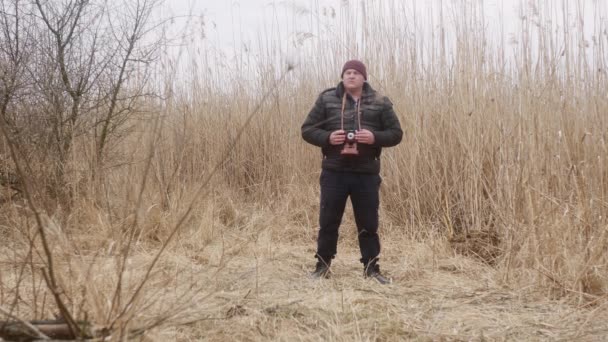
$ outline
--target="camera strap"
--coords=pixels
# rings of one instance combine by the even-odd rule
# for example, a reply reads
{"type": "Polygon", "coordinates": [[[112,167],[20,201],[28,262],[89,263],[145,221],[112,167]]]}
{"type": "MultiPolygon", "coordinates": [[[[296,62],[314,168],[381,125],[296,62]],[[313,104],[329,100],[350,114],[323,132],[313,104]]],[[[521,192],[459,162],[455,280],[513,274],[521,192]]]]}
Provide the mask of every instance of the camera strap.
{"type": "MultiPolygon", "coordinates": [[[[341,130],[344,130],[344,115],[346,103],[347,95],[346,91],[343,96],[342,102],[341,117],[341,130]]],[[[358,130],[361,130],[361,118],[360,103],[360,99],[357,99],[355,107],[356,105],[357,122],[358,130]]]]}

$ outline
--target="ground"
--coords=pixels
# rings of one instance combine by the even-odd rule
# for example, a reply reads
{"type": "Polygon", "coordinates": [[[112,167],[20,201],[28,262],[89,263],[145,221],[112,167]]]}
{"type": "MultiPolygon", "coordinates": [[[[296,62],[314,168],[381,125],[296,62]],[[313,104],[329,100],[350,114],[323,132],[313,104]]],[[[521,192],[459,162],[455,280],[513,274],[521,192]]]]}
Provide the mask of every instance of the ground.
{"type": "MultiPolygon", "coordinates": [[[[383,285],[364,277],[352,222],[346,220],[330,279],[314,280],[307,275],[314,269],[315,231],[308,229],[298,230],[267,221],[260,215],[260,222],[254,217],[246,224],[228,229],[204,230],[195,226],[183,233],[161,259],[142,288],[141,296],[127,305],[160,247],[150,241],[133,244],[127,264],[120,307],[130,308],[122,318],[130,331],[141,341],[391,341],[401,340],[424,341],[600,341],[608,340],[608,301],[605,296],[594,301],[584,300],[572,290],[554,293],[533,280],[543,278],[542,274],[527,276],[528,284],[508,279],[499,265],[492,266],[472,257],[457,254],[443,238],[415,239],[392,232],[382,236],[383,246],[380,262],[382,271],[393,280],[391,285],[383,285]]],[[[56,263],[65,276],[62,287],[75,297],[84,292],[85,314],[96,324],[107,327],[117,314],[108,314],[114,296],[118,263],[111,243],[107,248],[86,257],[66,248],[55,248],[56,263]]],[[[28,291],[33,286],[22,283],[18,314],[27,319],[41,318],[28,291]]],[[[5,284],[15,284],[20,267],[15,266],[0,273],[5,284]]],[[[10,246],[0,247],[0,265],[9,265],[14,258],[10,246]]],[[[42,318],[52,317],[51,305],[47,304],[42,318]]],[[[58,229],[49,231],[49,235],[63,236],[58,229]]]]}
{"type": "MultiPolygon", "coordinates": [[[[380,266],[393,280],[392,285],[382,285],[362,277],[362,268],[358,261],[358,249],[354,246],[340,246],[338,256],[333,264],[331,278],[326,280],[311,280],[307,275],[314,267],[314,249],[310,246],[278,244],[264,247],[248,256],[241,253],[232,257],[212,278],[219,290],[208,298],[208,315],[176,329],[162,329],[147,336],[154,340],[168,338],[183,341],[207,340],[218,341],[230,340],[255,341],[275,340],[282,341],[386,341],[403,340],[426,341],[522,341],[558,340],[569,341],[600,341],[608,338],[608,316],[607,303],[593,305],[579,304],[569,296],[553,299],[528,287],[515,288],[506,284],[494,268],[467,257],[432,252],[438,248],[427,242],[385,243],[385,253],[380,266]]],[[[206,251],[209,264],[214,265],[213,247],[206,251]]]]}

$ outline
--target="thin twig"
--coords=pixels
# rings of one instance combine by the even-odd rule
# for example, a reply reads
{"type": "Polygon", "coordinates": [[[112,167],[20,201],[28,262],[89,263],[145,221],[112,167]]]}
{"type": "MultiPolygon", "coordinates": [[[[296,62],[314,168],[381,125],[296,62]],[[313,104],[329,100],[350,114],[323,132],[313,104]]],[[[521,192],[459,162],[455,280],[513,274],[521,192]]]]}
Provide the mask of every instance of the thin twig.
{"type": "MultiPolygon", "coordinates": [[[[23,193],[30,210],[33,212],[38,232],[40,235],[41,241],[47,261],[48,273],[47,285],[54,295],[58,308],[75,336],[80,336],[80,330],[63,302],[57,290],[57,284],[54,267],[53,257],[46,235],[41,216],[32,198],[29,183],[22,168],[20,160],[17,156],[16,148],[11,138],[8,133],[4,120],[0,120],[0,131],[4,137],[7,145],[9,149],[11,158],[14,162],[16,171],[23,185],[23,193]]],[[[43,272],[46,278],[46,272],[43,272]]]]}
{"type": "MultiPolygon", "coordinates": [[[[163,253],[183,224],[189,216],[198,200],[203,193],[203,191],[208,185],[213,177],[228,158],[226,157],[222,160],[217,162],[196,192],[186,211],[178,221],[163,244],[161,248],[155,256],[147,270],[143,279],[140,283],[120,314],[115,318],[110,327],[111,330],[116,322],[125,315],[140,294],[142,289],[149,279],[152,271],[163,253]]],[[[254,117],[259,111],[266,100],[271,94],[283,81],[288,73],[293,70],[293,66],[289,65],[287,69],[276,82],[274,86],[265,93],[255,107],[249,114],[243,125],[239,129],[235,137],[229,145],[224,154],[224,156],[229,156],[233,150],[254,117]]]]}

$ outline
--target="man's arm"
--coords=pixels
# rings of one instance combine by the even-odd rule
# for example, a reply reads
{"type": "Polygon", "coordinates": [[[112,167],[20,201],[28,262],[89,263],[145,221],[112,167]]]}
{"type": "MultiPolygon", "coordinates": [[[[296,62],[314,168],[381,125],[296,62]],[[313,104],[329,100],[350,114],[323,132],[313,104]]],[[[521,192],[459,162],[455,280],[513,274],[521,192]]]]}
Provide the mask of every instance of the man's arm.
{"type": "Polygon", "coordinates": [[[384,104],[384,107],[381,118],[382,125],[384,129],[382,131],[378,131],[374,132],[375,140],[375,145],[383,147],[389,147],[394,146],[400,143],[402,139],[403,133],[401,128],[400,123],[393,109],[393,105],[390,100],[385,96],[383,100],[384,104]]]}
{"type": "Polygon", "coordinates": [[[306,142],[321,147],[329,146],[329,140],[330,132],[319,127],[322,126],[326,119],[325,107],[320,96],[306,118],[301,128],[302,137],[306,142]]]}

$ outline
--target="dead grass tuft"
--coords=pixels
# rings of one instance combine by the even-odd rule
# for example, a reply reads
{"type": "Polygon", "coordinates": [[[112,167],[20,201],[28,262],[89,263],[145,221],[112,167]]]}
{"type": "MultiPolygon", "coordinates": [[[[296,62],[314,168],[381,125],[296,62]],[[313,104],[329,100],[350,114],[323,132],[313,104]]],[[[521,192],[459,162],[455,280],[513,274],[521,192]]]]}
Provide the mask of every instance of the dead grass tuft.
{"type": "Polygon", "coordinates": [[[450,247],[457,253],[466,256],[475,258],[489,265],[495,265],[502,254],[502,250],[500,244],[500,237],[496,231],[487,229],[489,230],[472,231],[464,232],[455,235],[449,239],[450,247]]]}

